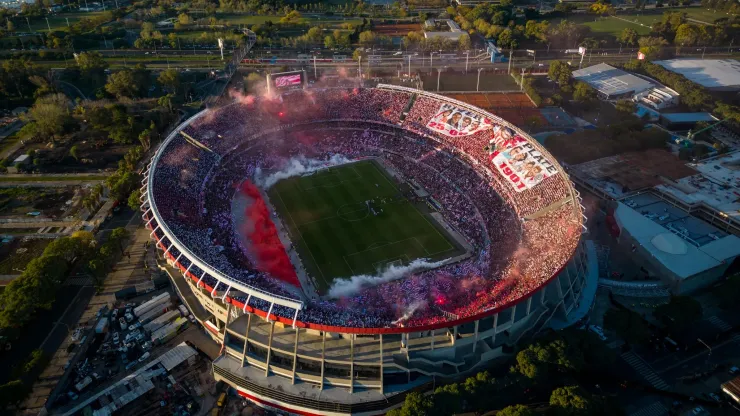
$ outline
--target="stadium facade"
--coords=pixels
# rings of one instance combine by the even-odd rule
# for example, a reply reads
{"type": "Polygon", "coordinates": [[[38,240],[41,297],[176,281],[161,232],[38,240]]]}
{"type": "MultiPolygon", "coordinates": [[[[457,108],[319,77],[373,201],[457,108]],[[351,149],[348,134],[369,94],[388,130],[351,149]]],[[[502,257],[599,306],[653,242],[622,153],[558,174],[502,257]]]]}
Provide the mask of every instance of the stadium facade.
{"type": "MultiPolygon", "coordinates": [[[[511,171],[491,171],[491,180],[508,189],[502,197],[515,207],[522,229],[536,222],[538,231],[551,225],[553,230],[576,226],[578,233],[567,234],[566,255],[555,256],[547,265],[553,272],[533,286],[515,292],[514,283],[505,302],[495,303],[467,314],[456,310],[438,310],[435,319],[406,325],[402,322],[375,326],[326,324],[308,312],[313,306],[308,296],[291,296],[251,284],[221,271],[198,253],[201,248],[186,243],[173,219],[184,216],[183,212],[166,213],[161,206],[162,192],[155,191],[158,171],[166,170],[172,155],[178,151],[173,142],[187,136],[189,145],[218,154],[209,143],[181,132],[211,110],[200,113],[179,126],[162,144],[148,168],[142,186],[143,217],[165,261],[161,266],[171,277],[179,294],[212,338],[222,346],[221,354],[213,363],[213,375],[236,389],[240,395],[264,407],[292,414],[311,415],[377,415],[401,405],[408,392],[428,390],[433,384],[455,379],[480,370],[494,361],[511,355],[518,342],[534,337],[546,328],[564,328],[583,318],[590,308],[596,292],[598,270],[594,245],[583,238],[585,219],[579,196],[566,174],[534,139],[494,115],[458,101],[434,94],[400,87],[378,86],[384,95],[404,94],[404,112],[420,104],[420,100],[450,106],[480,116],[482,120],[511,129],[541,159],[546,158],[556,176],[528,184],[539,189],[510,190],[524,185],[524,181],[513,180],[511,171]],[[542,191],[556,180],[559,191],[542,191]],[[559,223],[547,221],[554,212],[559,223]]],[[[383,128],[398,137],[406,130],[412,131],[408,118],[389,123],[368,120],[362,129],[383,128]]],[[[527,256],[546,256],[533,250],[527,256]]],[[[213,160],[218,165],[227,152],[213,160]]],[[[519,278],[526,280],[527,270],[523,270],[519,278]]]]}

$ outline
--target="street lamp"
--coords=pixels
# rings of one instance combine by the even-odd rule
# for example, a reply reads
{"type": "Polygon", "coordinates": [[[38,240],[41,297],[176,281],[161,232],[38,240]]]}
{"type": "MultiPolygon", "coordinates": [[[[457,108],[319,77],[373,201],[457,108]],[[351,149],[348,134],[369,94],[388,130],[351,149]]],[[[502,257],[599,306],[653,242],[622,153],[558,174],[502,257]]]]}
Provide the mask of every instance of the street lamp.
{"type": "Polygon", "coordinates": [[[438,75],[437,82],[437,92],[439,92],[440,88],[440,84],[441,68],[437,68],[438,75]]]}
{"type": "Polygon", "coordinates": [[[484,68],[480,67],[482,68],[478,68],[478,73],[476,87],[476,92],[478,92],[479,91],[480,75],[484,68]]]}
{"type": "Polygon", "coordinates": [[[467,74],[468,70],[469,53],[470,53],[469,51],[465,51],[466,61],[465,73],[467,74]]]}

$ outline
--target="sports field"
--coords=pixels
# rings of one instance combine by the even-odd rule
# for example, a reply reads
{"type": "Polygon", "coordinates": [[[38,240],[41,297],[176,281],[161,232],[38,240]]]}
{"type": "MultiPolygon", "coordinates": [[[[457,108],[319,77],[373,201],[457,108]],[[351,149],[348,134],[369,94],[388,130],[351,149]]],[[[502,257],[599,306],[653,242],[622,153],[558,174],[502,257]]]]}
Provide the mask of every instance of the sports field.
{"type": "Polygon", "coordinates": [[[321,294],[329,287],[334,279],[361,274],[375,274],[392,264],[407,264],[418,258],[427,258],[434,261],[465,253],[427,213],[424,205],[417,206],[405,198],[384,169],[376,161],[362,161],[321,171],[309,176],[289,178],[275,184],[268,192],[271,201],[279,213],[285,225],[308,273],[313,277],[321,294]]]}

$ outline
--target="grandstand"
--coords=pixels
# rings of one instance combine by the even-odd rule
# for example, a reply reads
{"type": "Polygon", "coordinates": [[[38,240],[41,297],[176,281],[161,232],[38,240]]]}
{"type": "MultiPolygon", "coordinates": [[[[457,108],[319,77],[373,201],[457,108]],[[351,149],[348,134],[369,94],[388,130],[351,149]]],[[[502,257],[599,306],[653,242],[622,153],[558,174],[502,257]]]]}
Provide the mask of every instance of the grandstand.
{"type": "MultiPolygon", "coordinates": [[[[532,337],[548,326],[564,327],[585,316],[595,295],[597,271],[594,245],[582,240],[584,218],[579,196],[555,159],[520,129],[497,116],[452,98],[402,87],[383,85],[370,89],[308,89],[281,96],[239,99],[233,104],[201,112],[179,126],[159,148],[147,170],[142,197],[142,214],[180,292],[190,290],[193,296],[180,294],[206,311],[202,324],[223,347],[223,354],[213,363],[214,376],[236,388],[240,395],[263,406],[297,414],[382,414],[401,403],[409,391],[427,388],[434,378],[457,377],[505,354],[522,338],[532,337]],[[354,267],[335,267],[333,279],[320,288],[309,262],[325,264],[375,246],[376,234],[331,232],[339,244],[313,243],[308,252],[299,247],[303,229],[290,231],[289,224],[300,212],[302,226],[311,221],[328,221],[328,230],[348,227],[362,209],[391,216],[396,214],[386,200],[392,194],[394,201],[418,205],[470,254],[436,262],[431,243],[421,245],[425,258],[400,257],[354,275],[354,267]],[[385,169],[392,186],[384,189],[368,174],[352,175],[350,167],[360,161],[372,161],[385,169]],[[315,188],[330,172],[334,177],[315,194],[293,193],[289,188],[315,188]],[[277,198],[294,197],[291,207],[278,207],[277,198]],[[356,206],[330,215],[336,204],[356,206]]],[[[392,242],[400,225],[388,225],[383,238],[392,242]]]]}

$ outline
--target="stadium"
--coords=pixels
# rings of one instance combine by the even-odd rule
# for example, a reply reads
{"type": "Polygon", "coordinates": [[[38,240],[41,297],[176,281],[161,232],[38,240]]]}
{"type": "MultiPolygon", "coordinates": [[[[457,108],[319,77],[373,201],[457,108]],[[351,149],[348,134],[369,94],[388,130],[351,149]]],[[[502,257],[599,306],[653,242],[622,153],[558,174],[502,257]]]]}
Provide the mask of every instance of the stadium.
{"type": "Polygon", "coordinates": [[[235,95],[233,104],[200,112],[177,127],[163,142],[146,170],[142,190],[142,215],[181,297],[223,349],[212,365],[215,377],[232,385],[242,396],[266,408],[301,415],[376,415],[400,405],[408,392],[428,389],[435,383],[460,377],[512,352],[516,343],[546,329],[568,327],[588,312],[596,290],[596,261],[592,245],[583,239],[585,217],[580,198],[563,169],[537,141],[499,117],[454,99],[418,90],[382,84],[374,88],[308,88],[293,74],[288,80],[272,80],[273,93],[262,97],[235,95]]]}

